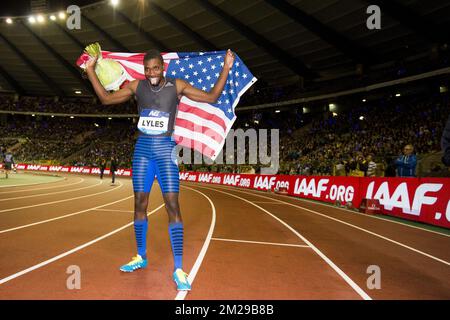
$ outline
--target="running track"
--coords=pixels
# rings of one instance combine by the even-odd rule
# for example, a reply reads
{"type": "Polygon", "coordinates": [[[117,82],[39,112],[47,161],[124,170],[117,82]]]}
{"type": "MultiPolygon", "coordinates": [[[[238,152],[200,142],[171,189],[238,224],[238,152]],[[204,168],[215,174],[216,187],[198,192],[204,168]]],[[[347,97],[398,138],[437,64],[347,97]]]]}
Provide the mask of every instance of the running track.
{"type": "Polygon", "coordinates": [[[101,181],[97,177],[67,175],[66,180],[45,184],[0,189],[0,299],[450,299],[450,236],[332,207],[274,194],[205,184],[181,183],[180,204],[185,225],[184,268],[190,274],[193,290],[186,295],[177,293],[171,277],[173,263],[168,234],[167,217],[158,185],[154,184],[150,198],[148,243],[149,268],[129,274],[122,273],[117,269],[135,254],[135,243],[132,222],[133,201],[131,179],[119,179],[113,187],[108,178],[101,181]],[[66,284],[68,278],[67,267],[77,265],[81,271],[81,289],[68,290],[66,284]],[[368,267],[372,265],[379,266],[381,273],[381,289],[367,288],[368,267]]]}

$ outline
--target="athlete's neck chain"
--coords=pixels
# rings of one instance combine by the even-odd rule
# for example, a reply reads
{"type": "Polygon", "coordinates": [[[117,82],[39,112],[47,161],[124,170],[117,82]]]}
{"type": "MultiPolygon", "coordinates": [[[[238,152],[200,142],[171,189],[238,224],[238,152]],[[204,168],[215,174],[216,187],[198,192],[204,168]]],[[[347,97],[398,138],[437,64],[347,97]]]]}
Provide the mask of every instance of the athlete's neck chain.
{"type": "Polygon", "coordinates": [[[151,91],[156,93],[157,92],[161,91],[165,86],[166,84],[166,78],[164,78],[164,82],[163,84],[159,89],[155,90],[152,89],[152,85],[150,81],[148,79],[148,83],[149,81],[151,91]]]}

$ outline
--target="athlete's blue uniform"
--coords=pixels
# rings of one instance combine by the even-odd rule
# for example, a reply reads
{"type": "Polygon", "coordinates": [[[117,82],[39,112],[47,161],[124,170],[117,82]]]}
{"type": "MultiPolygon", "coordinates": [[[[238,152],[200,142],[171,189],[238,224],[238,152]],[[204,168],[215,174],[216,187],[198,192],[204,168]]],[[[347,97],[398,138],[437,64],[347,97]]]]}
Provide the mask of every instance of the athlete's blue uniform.
{"type": "Polygon", "coordinates": [[[150,192],[156,174],[160,186],[163,193],[174,192],[179,192],[179,171],[176,159],[175,148],[176,144],[172,136],[177,108],[178,102],[175,83],[175,79],[167,79],[164,87],[156,92],[152,90],[147,80],[143,80],[139,82],[136,92],[139,112],[140,116],[138,124],[139,134],[136,145],[132,162],[133,178],[133,188],[135,192],[150,192]]]}

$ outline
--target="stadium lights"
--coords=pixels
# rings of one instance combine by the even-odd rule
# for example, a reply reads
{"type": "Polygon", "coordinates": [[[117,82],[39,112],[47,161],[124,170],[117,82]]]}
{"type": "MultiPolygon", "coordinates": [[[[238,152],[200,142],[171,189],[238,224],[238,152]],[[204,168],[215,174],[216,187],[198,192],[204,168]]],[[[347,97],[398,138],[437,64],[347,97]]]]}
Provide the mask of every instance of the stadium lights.
{"type": "Polygon", "coordinates": [[[339,115],[335,112],[332,113],[333,117],[337,117],[339,115]]]}
{"type": "Polygon", "coordinates": [[[329,106],[330,108],[334,108],[336,105],[334,103],[330,103],[329,106]]]}
{"type": "Polygon", "coordinates": [[[45,21],[45,20],[44,16],[40,15],[37,16],[37,21],[40,23],[44,23],[45,21]]]}
{"type": "Polygon", "coordinates": [[[366,99],[362,99],[362,102],[366,102],[366,99]]]}
{"type": "Polygon", "coordinates": [[[361,119],[361,121],[365,119],[364,116],[360,116],[359,119],[360,121],[361,119]]]}
{"type": "Polygon", "coordinates": [[[280,110],[276,110],[275,113],[280,113],[280,110]]]}
{"type": "Polygon", "coordinates": [[[110,2],[113,7],[114,5],[114,7],[118,5],[119,4],[119,0],[111,0],[110,2]]]}
{"type": "Polygon", "coordinates": [[[50,15],[50,20],[55,21],[57,20],[55,19],[57,19],[55,15],[50,15]]]}
{"type": "Polygon", "coordinates": [[[54,115],[51,115],[51,118],[54,118],[54,115]]]}
{"type": "Polygon", "coordinates": [[[32,114],[32,117],[35,117],[35,114],[32,114]]]}
{"type": "Polygon", "coordinates": [[[98,127],[100,126],[96,123],[94,123],[95,128],[96,127],[98,127]]]}
{"type": "Polygon", "coordinates": [[[400,97],[402,95],[400,93],[396,93],[395,95],[396,97],[400,97]]]}
{"type": "Polygon", "coordinates": [[[14,21],[10,18],[7,18],[6,21],[7,24],[12,24],[13,22],[14,21]]]}
{"type": "Polygon", "coordinates": [[[58,17],[62,20],[66,18],[66,14],[64,12],[60,12],[58,15],[58,17]]]}
{"type": "Polygon", "coordinates": [[[33,24],[37,21],[36,20],[34,16],[30,16],[28,19],[28,21],[32,24],[33,24]]]}
{"type": "Polygon", "coordinates": [[[77,90],[76,89],[75,94],[80,94],[83,92],[79,90],[77,90]]]}
{"type": "Polygon", "coordinates": [[[74,119],[74,116],[70,116],[71,119],[74,119]]]}
{"type": "Polygon", "coordinates": [[[108,120],[112,120],[112,118],[110,117],[108,117],[108,120]]]}

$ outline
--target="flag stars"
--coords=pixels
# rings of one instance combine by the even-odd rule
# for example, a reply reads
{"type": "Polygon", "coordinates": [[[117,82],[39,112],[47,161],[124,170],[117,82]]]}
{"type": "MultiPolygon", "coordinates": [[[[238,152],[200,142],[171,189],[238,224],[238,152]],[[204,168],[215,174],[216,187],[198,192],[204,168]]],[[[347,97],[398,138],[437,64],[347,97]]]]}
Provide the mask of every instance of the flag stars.
{"type": "Polygon", "coordinates": [[[225,102],[227,104],[229,104],[229,100],[227,98],[225,102]]]}
{"type": "Polygon", "coordinates": [[[206,78],[208,81],[211,80],[211,76],[208,75],[206,78]]]}
{"type": "Polygon", "coordinates": [[[193,64],[189,64],[189,68],[191,69],[195,66],[193,64]]]}
{"type": "Polygon", "coordinates": [[[218,78],[219,77],[219,73],[215,73],[215,77],[218,78]]]}
{"type": "Polygon", "coordinates": [[[206,73],[207,71],[206,67],[205,69],[204,67],[202,70],[203,73],[206,73]]]}
{"type": "Polygon", "coordinates": [[[202,65],[204,63],[201,61],[202,60],[198,61],[198,65],[202,65]]]}
{"type": "Polygon", "coordinates": [[[185,76],[185,79],[189,79],[190,77],[187,73],[185,76]]]}
{"type": "Polygon", "coordinates": [[[185,70],[185,68],[183,67],[179,69],[181,70],[179,71],[184,72],[185,70]]]}
{"type": "Polygon", "coordinates": [[[242,76],[245,80],[247,78],[247,74],[243,74],[244,75],[242,76]]]}
{"type": "Polygon", "coordinates": [[[192,74],[195,76],[199,75],[198,74],[198,72],[196,71],[192,74]]]}
{"type": "Polygon", "coordinates": [[[207,59],[208,62],[211,62],[212,60],[211,56],[210,58],[209,56],[207,59]]]}
{"type": "Polygon", "coordinates": [[[194,86],[194,82],[191,81],[190,84],[192,86],[194,86]]]}
{"type": "Polygon", "coordinates": [[[175,62],[178,66],[180,64],[180,60],[176,60],[177,61],[175,62]]]}
{"type": "Polygon", "coordinates": [[[176,75],[176,71],[175,70],[171,72],[172,75],[176,75]]]}
{"type": "Polygon", "coordinates": [[[202,88],[203,91],[206,91],[207,89],[204,85],[202,88]]]}
{"type": "Polygon", "coordinates": [[[197,79],[199,80],[196,82],[201,83],[204,81],[202,79],[197,79]]]}
{"type": "Polygon", "coordinates": [[[227,113],[229,113],[233,112],[232,111],[231,107],[230,109],[229,107],[227,111],[229,112],[227,113]]]}
{"type": "Polygon", "coordinates": [[[239,72],[236,71],[235,74],[236,77],[239,77],[239,72]]]}
{"type": "Polygon", "coordinates": [[[233,94],[234,92],[234,90],[232,89],[228,91],[230,92],[228,93],[233,94]]]}
{"type": "Polygon", "coordinates": [[[215,70],[216,68],[215,64],[214,66],[213,64],[211,67],[211,70],[215,70]]]}

